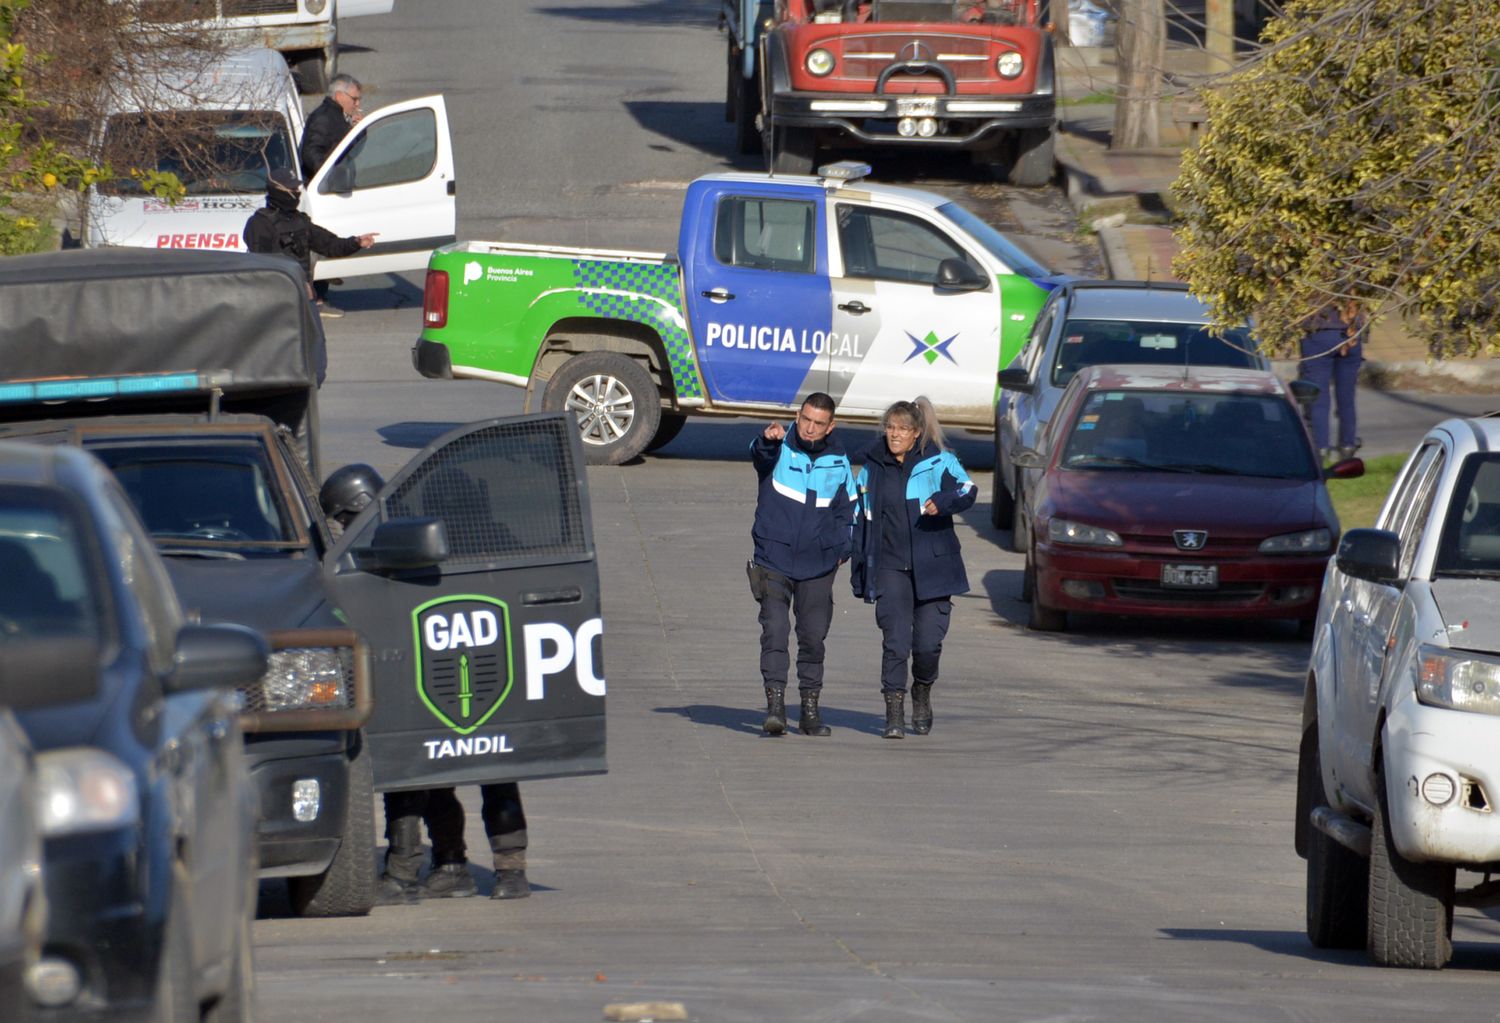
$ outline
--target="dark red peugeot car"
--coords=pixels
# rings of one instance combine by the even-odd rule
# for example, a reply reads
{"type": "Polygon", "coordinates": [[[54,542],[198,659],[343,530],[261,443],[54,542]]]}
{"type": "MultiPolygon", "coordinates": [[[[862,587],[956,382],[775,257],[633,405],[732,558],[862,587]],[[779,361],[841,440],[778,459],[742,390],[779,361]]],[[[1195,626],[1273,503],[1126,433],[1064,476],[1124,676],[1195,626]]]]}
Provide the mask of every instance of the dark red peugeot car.
{"type": "MultiPolygon", "coordinates": [[[[1068,610],[1127,615],[1293,619],[1306,631],[1315,618],[1325,566],[1339,540],[1339,524],[1324,484],[1324,476],[1289,385],[1266,371],[1230,368],[1103,365],[1082,370],[1073,378],[1036,450],[1018,451],[1016,464],[1039,472],[1023,512],[1028,540],[1023,597],[1032,601],[1031,628],[1050,632],[1066,628],[1068,610]]],[[[1327,471],[1340,479],[1363,474],[1363,463],[1353,458],[1327,471]]]]}

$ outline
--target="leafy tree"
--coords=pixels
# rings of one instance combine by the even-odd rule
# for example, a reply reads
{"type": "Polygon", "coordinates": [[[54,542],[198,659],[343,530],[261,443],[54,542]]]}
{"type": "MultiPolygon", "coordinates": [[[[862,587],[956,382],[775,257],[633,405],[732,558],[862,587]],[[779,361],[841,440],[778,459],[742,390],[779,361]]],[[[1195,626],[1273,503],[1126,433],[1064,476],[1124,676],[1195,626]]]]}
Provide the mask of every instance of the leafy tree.
{"type": "Polygon", "coordinates": [[[1500,148],[1494,137],[1500,106],[1500,0],[1289,0],[1282,15],[1268,22],[1262,51],[1203,95],[1210,119],[1200,146],[1187,154],[1174,189],[1185,223],[1177,235],[1182,251],[1173,268],[1209,303],[1221,324],[1255,319],[1263,350],[1281,356],[1294,354],[1306,317],[1330,304],[1351,305],[1374,316],[1401,316],[1437,357],[1500,352],[1500,148]]]}
{"type": "MultiPolygon", "coordinates": [[[[46,225],[63,195],[115,177],[133,179],[137,188],[173,202],[185,192],[177,175],[156,169],[152,155],[169,129],[141,141],[139,150],[112,152],[114,163],[98,160],[92,134],[106,110],[165,66],[205,68],[225,50],[217,34],[201,20],[197,0],[0,0],[0,183],[0,255],[32,251],[48,242],[46,225]]],[[[194,140],[172,139],[178,149],[192,149],[194,140]]]]}

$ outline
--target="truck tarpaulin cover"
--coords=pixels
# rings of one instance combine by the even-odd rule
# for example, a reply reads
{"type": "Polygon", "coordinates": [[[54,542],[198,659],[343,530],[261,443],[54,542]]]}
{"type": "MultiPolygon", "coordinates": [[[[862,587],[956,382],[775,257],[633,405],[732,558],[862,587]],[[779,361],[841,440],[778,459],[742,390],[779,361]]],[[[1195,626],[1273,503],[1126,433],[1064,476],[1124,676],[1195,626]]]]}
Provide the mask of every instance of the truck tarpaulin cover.
{"type": "MultiPolygon", "coordinates": [[[[308,301],[301,271],[291,260],[254,254],[174,250],[106,249],[49,253],[0,260],[0,380],[8,382],[66,378],[96,379],[144,374],[198,373],[223,391],[223,410],[266,414],[303,438],[316,437],[314,350],[322,341],[322,328],[308,301]]],[[[0,416],[8,420],[156,411],[208,411],[207,393],[177,394],[130,400],[70,401],[41,410],[36,403],[0,405],[0,416]]]]}

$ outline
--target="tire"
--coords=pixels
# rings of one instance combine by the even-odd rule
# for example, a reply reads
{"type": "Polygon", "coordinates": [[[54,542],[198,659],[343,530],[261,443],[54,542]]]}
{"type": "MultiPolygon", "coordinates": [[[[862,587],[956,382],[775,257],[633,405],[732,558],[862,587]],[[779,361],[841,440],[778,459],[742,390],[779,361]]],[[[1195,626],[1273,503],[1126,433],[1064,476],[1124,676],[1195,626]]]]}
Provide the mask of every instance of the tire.
{"type": "Polygon", "coordinates": [[[742,77],[736,64],[736,53],[734,46],[726,46],[726,85],[724,118],[727,123],[735,123],[738,113],[737,101],[739,96],[738,85],[738,79],[742,77]]]}
{"type": "Polygon", "coordinates": [[[299,92],[304,95],[317,96],[327,92],[329,82],[336,72],[320,50],[299,55],[292,63],[291,69],[299,92]]]}
{"type": "Polygon", "coordinates": [[[1067,611],[1050,607],[1042,603],[1037,575],[1031,558],[1028,554],[1026,573],[1030,581],[1029,588],[1023,576],[1023,588],[1028,588],[1031,608],[1029,627],[1032,631],[1047,632],[1061,632],[1067,629],[1067,611]]]}
{"type": "Polygon", "coordinates": [[[172,867],[172,889],[167,919],[164,929],[151,1017],[152,1023],[199,1023],[199,1008],[195,986],[196,971],[192,956],[190,893],[190,879],[186,868],[179,862],[172,867]]]}
{"type": "Polygon", "coordinates": [[[254,904],[253,899],[242,913],[234,954],[235,958],[227,988],[204,1018],[204,1023],[254,1023],[254,985],[253,942],[251,922],[254,904]]]}
{"type": "Polygon", "coordinates": [[[1007,526],[1001,528],[1008,528],[1010,533],[1007,549],[1019,553],[1023,552],[1028,549],[1024,541],[1022,526],[1023,496],[1021,482],[1021,470],[1016,470],[1013,482],[1011,505],[1011,516],[1007,526]]]}
{"type": "Polygon", "coordinates": [[[542,408],[548,411],[571,411],[575,413],[587,464],[620,465],[640,455],[656,435],[661,417],[660,394],[648,372],[636,361],[622,354],[607,352],[588,352],[570,358],[549,381],[543,393],[542,408]]]}
{"type": "MultiPolygon", "coordinates": [[[[778,174],[811,174],[816,160],[816,135],[812,129],[795,127],[779,127],[771,126],[763,129],[763,143],[774,134],[774,144],[766,145],[767,158],[771,171],[778,174]]],[[[763,122],[769,119],[762,117],[763,122]]]]}
{"type": "Polygon", "coordinates": [[[1014,498],[1004,478],[1004,471],[999,455],[997,434],[995,469],[991,510],[991,524],[997,531],[1012,527],[1015,514],[1014,498]]]}
{"type": "Polygon", "coordinates": [[[1304,733],[1299,754],[1296,831],[1299,836],[1298,851],[1306,855],[1306,933],[1314,947],[1325,949],[1357,949],[1366,945],[1369,862],[1309,824],[1313,809],[1328,805],[1320,768],[1316,721],[1304,733]]]}
{"type": "Polygon", "coordinates": [[[1055,134],[1052,128],[1023,129],[1017,133],[1015,141],[1015,156],[1008,173],[1009,184],[1021,187],[1041,187],[1050,183],[1055,176],[1056,168],[1054,152],[1055,134]]]}
{"type": "Polygon", "coordinates": [[[1296,638],[1300,641],[1305,642],[1309,642],[1314,639],[1316,632],[1316,618],[1310,619],[1300,619],[1294,620],[1296,627],[1296,638]]]}
{"type": "Polygon", "coordinates": [[[739,154],[750,155],[759,152],[762,147],[762,137],[761,130],[757,122],[760,111],[760,101],[758,77],[747,80],[738,75],[739,80],[735,132],[736,148],[739,154]]]}
{"type": "Polygon", "coordinates": [[[298,916],[313,918],[366,916],[375,903],[373,768],[368,747],[361,732],[358,738],[358,746],[349,763],[349,795],[345,827],[338,850],[328,868],[322,874],[289,878],[288,887],[292,910],[298,916]]]}
{"type": "Polygon", "coordinates": [[[670,444],[679,434],[685,425],[687,420],[685,415],[665,412],[661,414],[657,429],[645,448],[646,452],[653,452],[670,444]]]}
{"type": "Polygon", "coordinates": [[[1421,969],[1442,969],[1452,956],[1451,933],[1456,869],[1450,864],[1407,862],[1396,848],[1387,828],[1388,808],[1383,775],[1377,778],[1378,798],[1372,828],[1368,894],[1368,952],[1379,965],[1421,969]]]}

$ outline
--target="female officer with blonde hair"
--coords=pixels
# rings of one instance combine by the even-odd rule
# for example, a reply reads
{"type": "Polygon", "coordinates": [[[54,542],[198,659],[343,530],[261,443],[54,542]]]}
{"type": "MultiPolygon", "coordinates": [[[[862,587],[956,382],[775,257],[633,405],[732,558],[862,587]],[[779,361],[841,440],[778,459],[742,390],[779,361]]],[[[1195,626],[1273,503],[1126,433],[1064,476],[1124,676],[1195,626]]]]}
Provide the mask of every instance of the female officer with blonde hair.
{"type": "Polygon", "coordinates": [[[886,708],[885,738],[902,738],[909,663],[911,668],[912,730],[920,735],[929,733],[932,723],[931,688],[937,680],[942,643],[949,626],[953,595],[969,589],[952,517],[974,505],[978,491],[956,456],[944,447],[944,435],[929,399],[921,397],[892,404],[882,416],[883,437],[867,449],[857,483],[859,498],[851,576],[855,596],[876,604],[876,618],[883,634],[881,686],[886,708]]]}

